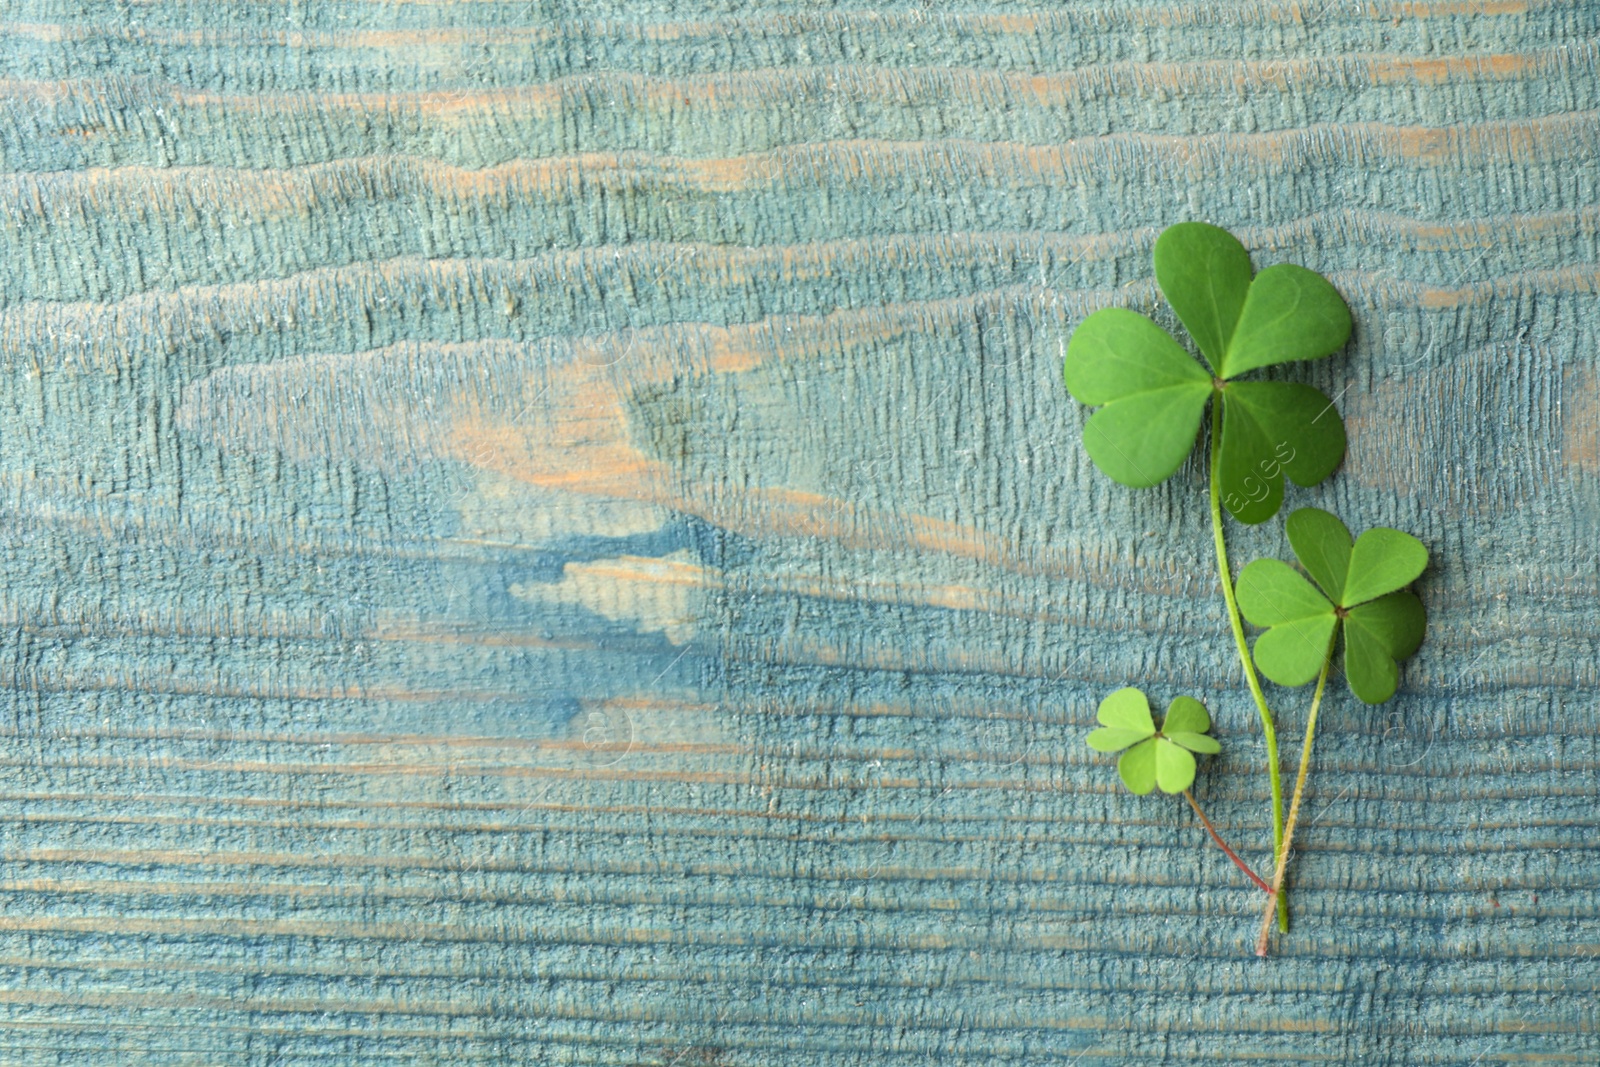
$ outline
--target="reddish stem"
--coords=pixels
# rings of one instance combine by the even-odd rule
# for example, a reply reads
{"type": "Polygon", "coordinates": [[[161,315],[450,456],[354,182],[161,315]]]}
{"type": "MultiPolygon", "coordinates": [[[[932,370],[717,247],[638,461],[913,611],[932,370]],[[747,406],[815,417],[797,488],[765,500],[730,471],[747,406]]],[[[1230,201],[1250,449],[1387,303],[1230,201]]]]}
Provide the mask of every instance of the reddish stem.
{"type": "Polygon", "coordinates": [[[1189,790],[1184,790],[1183,795],[1214,841],[1228,857],[1256,886],[1269,895],[1276,895],[1272,887],[1254,872],[1221,837],[1189,790]]]}

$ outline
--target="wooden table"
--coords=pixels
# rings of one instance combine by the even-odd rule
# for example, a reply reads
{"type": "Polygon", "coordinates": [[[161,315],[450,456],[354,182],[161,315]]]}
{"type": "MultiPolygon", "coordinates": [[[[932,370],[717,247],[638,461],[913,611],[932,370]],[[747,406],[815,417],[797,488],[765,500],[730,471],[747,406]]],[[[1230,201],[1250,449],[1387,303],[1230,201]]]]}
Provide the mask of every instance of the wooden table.
{"type": "MultiPolygon", "coordinates": [[[[0,484],[1,489],[0,1060],[3,1064],[1076,1064],[1597,1064],[1597,712],[1600,439],[1600,4],[1578,0],[867,4],[535,0],[192,3],[14,0],[0,14],[0,484]],[[1226,747],[1196,789],[1253,864],[1270,865],[1262,749],[1217,596],[1200,469],[1149,492],[1116,487],[1088,465],[1059,369],[1065,337],[1093,307],[1155,307],[1149,248],[1162,226],[1193,217],[1229,226],[1262,264],[1298,261],[1333,277],[1355,313],[1354,341],[1306,376],[1339,401],[1353,444],[1336,477],[1289,500],[1416,532],[1431,548],[1429,637],[1392,704],[1370,711],[1338,689],[1326,710],[1293,883],[1296,927],[1267,962],[1250,953],[1259,902],[1175,800],[1130,797],[1083,739],[1100,696],[1124,683],[1205,697],[1226,747]]],[[[1236,560],[1285,553],[1280,522],[1229,533],[1236,560]]],[[[1292,761],[1307,693],[1275,691],[1292,761]]]]}

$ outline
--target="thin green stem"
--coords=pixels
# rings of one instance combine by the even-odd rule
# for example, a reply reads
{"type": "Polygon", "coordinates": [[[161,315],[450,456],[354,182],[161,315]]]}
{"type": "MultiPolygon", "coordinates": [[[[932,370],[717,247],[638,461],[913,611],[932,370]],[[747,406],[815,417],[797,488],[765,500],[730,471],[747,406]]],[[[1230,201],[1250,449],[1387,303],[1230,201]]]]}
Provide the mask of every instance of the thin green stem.
{"type": "MultiPolygon", "coordinates": [[[[1220,580],[1232,630],[1248,686],[1260,713],[1268,765],[1272,806],[1274,855],[1281,851],[1284,832],[1282,793],[1279,753],[1273,716],[1262,689],[1258,674],[1250,655],[1236,598],[1233,579],[1225,545],[1220,479],[1220,463],[1222,400],[1220,392],[1212,400],[1210,431],[1210,507],[1220,580]]],[[[1286,931],[1288,927],[1287,906],[1280,913],[1280,926],[1286,931]]],[[[1273,896],[1275,906],[1279,897],[1273,896]]]]}
{"type": "Polygon", "coordinates": [[[1277,853],[1271,893],[1260,929],[1256,950],[1258,956],[1267,956],[1274,912],[1281,894],[1291,845],[1302,800],[1311,757],[1318,714],[1333,657],[1334,645],[1338,632],[1336,628],[1327,650],[1317,683],[1307,720],[1303,746],[1283,839],[1277,853]]]}
{"type": "Polygon", "coordinates": [[[1236,866],[1260,889],[1268,893],[1274,892],[1270,886],[1247,865],[1225,841],[1208,818],[1191,791],[1184,790],[1183,795],[1213,840],[1236,866]]]}

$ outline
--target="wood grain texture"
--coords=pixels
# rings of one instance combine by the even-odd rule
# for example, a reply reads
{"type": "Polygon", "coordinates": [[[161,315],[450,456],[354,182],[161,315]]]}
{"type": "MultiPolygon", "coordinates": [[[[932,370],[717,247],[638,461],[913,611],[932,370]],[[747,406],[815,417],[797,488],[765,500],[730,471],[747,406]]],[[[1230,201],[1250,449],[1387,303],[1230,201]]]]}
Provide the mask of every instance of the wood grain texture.
{"type": "MultiPolygon", "coordinates": [[[[724,0],[259,0],[238,4],[15,0],[0,10],[0,733],[0,1062],[9,1064],[586,1064],[727,1067],[791,1064],[1592,1064],[1600,1062],[1600,788],[1600,5],[1581,0],[1211,1],[845,5],[724,0]],[[1296,260],[1334,278],[1357,320],[1350,348],[1306,373],[1340,403],[1353,445],[1336,478],[1290,497],[1425,539],[1430,636],[1389,706],[1328,705],[1294,878],[1296,928],[1267,963],[1250,955],[1258,902],[1180,804],[1130,797],[1082,741],[1100,695],[1127,682],[1206,695],[1228,749],[1198,784],[1213,817],[1260,869],[1269,861],[1263,757],[1214,586],[1200,470],[1143,493],[1115,487],[1088,465],[1059,372],[1064,339],[1088,311],[1117,303],[1163,315],[1148,264],[1155,234],[1185,217],[1228,225],[1263,264],[1296,260]]],[[[1237,561],[1286,550],[1277,524],[1230,532],[1237,561]]],[[[1277,692],[1285,734],[1297,739],[1305,695],[1277,692]]]]}

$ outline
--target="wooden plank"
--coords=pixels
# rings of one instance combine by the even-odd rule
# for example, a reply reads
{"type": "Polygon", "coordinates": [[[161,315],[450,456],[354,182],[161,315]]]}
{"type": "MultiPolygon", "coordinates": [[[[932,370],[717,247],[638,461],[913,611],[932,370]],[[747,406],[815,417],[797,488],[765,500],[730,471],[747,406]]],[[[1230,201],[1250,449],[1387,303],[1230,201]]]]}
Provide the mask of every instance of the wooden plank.
{"type": "MultiPolygon", "coordinates": [[[[1549,2],[990,4],[841,9],[812,4],[431,2],[143,4],[17,0],[0,15],[0,566],[0,1045],[5,1063],[1122,1064],[1590,1064],[1600,1058],[1596,831],[1600,262],[1600,6],[1549,2]],[[1350,348],[1306,374],[1338,401],[1354,443],[1338,476],[1290,499],[1417,532],[1431,547],[1429,638],[1392,705],[1329,704],[1295,876],[1296,928],[1267,963],[1250,955],[1257,903],[1179,805],[1128,796],[1082,740],[1100,695],[1127,682],[1205,694],[1228,746],[1198,785],[1214,817],[1260,868],[1268,846],[1262,752],[1212,582],[1201,471],[1135,494],[1090,467],[1058,372],[1064,339],[1088,311],[1115,303],[1159,311],[1147,257],[1161,227],[1194,216],[1235,229],[1262,263],[1296,260],[1332,276],[1356,313],[1350,348]]],[[[1229,531],[1236,559],[1283,552],[1280,525],[1229,531]]],[[[1297,737],[1304,696],[1280,694],[1286,734],[1297,737]]]]}

